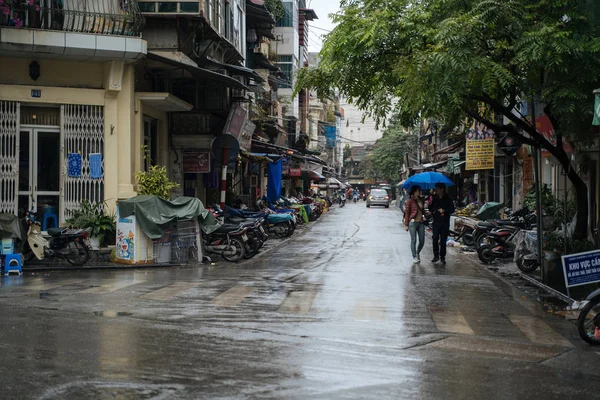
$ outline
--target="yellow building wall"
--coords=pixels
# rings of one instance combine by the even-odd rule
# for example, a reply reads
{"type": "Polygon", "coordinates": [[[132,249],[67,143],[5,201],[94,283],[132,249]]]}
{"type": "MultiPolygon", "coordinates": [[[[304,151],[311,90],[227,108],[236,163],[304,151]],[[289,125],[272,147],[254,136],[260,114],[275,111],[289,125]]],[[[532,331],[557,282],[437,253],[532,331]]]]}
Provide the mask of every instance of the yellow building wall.
{"type": "Polygon", "coordinates": [[[104,63],[78,62],[40,59],[36,60],[40,66],[40,77],[34,81],[29,75],[29,65],[34,60],[26,58],[12,58],[0,57],[0,83],[5,84],[25,85],[48,86],[64,86],[82,88],[93,88],[102,89],[104,76],[104,63]]]}
{"type": "Polygon", "coordinates": [[[38,60],[41,67],[41,77],[35,82],[28,76],[30,59],[0,58],[0,100],[15,101],[27,104],[75,104],[104,106],[105,135],[104,150],[104,172],[105,198],[110,208],[114,209],[117,200],[135,196],[133,173],[139,164],[139,157],[135,149],[141,132],[136,121],[137,116],[134,110],[134,65],[124,64],[121,79],[119,63],[115,74],[114,64],[110,62],[102,63],[89,63],[47,60],[38,60]],[[111,78],[120,84],[120,89],[106,90],[111,78]],[[31,89],[41,89],[41,98],[31,98],[31,89]]]}

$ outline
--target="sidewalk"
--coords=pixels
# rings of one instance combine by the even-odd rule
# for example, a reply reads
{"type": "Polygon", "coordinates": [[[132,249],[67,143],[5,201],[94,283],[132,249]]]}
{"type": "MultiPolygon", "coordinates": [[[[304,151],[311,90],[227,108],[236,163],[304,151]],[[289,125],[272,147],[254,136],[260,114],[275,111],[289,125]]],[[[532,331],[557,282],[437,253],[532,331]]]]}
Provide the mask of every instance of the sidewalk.
{"type": "MultiPolygon", "coordinates": [[[[128,270],[155,268],[184,267],[201,267],[207,264],[192,262],[184,264],[155,264],[151,263],[130,265],[110,262],[110,253],[106,254],[99,254],[93,250],[90,260],[83,266],[73,266],[64,260],[60,260],[49,262],[34,260],[23,265],[23,273],[36,272],[68,270],[128,270]]],[[[323,220],[329,212],[322,215],[318,220],[297,226],[293,235],[287,238],[279,239],[272,234],[257,255],[251,259],[241,261],[237,264],[233,264],[223,260],[218,256],[213,256],[213,264],[230,265],[237,265],[250,262],[261,258],[285,245],[308,232],[313,226],[323,220]]]]}

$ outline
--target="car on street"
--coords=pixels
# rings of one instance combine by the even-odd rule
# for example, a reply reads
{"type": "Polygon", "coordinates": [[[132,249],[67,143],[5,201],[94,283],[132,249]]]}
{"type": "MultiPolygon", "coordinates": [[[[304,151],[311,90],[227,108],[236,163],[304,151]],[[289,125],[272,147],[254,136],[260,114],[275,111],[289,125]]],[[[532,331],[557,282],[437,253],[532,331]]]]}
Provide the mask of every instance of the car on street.
{"type": "Polygon", "coordinates": [[[366,207],[369,208],[373,205],[383,206],[388,209],[390,205],[390,197],[387,191],[383,189],[373,189],[367,198],[366,203],[366,207]]]}

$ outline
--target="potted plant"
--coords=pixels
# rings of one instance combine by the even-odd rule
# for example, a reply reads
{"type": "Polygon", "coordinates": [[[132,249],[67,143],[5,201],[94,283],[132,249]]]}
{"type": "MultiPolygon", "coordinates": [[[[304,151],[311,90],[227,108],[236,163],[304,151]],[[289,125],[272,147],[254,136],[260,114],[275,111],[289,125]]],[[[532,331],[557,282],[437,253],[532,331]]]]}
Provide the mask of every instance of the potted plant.
{"type": "Polygon", "coordinates": [[[66,222],[71,226],[75,228],[86,229],[90,230],[90,244],[93,250],[99,249],[105,242],[107,238],[114,237],[116,233],[116,217],[114,213],[109,214],[105,211],[107,207],[104,202],[91,203],[88,199],[82,201],[78,210],[71,210],[71,217],[66,222]]]}
{"type": "Polygon", "coordinates": [[[149,167],[149,171],[139,171],[134,174],[137,181],[138,191],[139,195],[154,195],[169,200],[171,196],[171,192],[180,185],[170,180],[167,173],[166,167],[164,166],[153,165],[149,167]]]}

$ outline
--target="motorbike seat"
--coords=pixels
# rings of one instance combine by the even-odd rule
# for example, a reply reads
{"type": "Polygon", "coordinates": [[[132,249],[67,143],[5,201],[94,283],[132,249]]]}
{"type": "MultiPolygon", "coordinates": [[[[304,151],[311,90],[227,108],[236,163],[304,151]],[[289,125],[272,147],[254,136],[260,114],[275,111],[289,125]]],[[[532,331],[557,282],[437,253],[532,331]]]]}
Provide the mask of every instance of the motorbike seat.
{"type": "Polygon", "coordinates": [[[47,230],[48,235],[49,235],[52,237],[59,237],[63,231],[65,229],[62,227],[54,227],[56,228],[51,228],[47,230]]]}
{"type": "Polygon", "coordinates": [[[214,232],[220,234],[225,234],[230,233],[236,231],[240,229],[240,224],[236,224],[226,223],[222,225],[214,232]]]}
{"type": "Polygon", "coordinates": [[[496,236],[500,237],[509,236],[513,233],[509,231],[500,231],[498,232],[492,232],[488,235],[492,236],[496,236]]]}
{"type": "Polygon", "coordinates": [[[491,222],[480,222],[476,224],[478,225],[477,226],[484,228],[493,228],[497,225],[491,222]]]}

